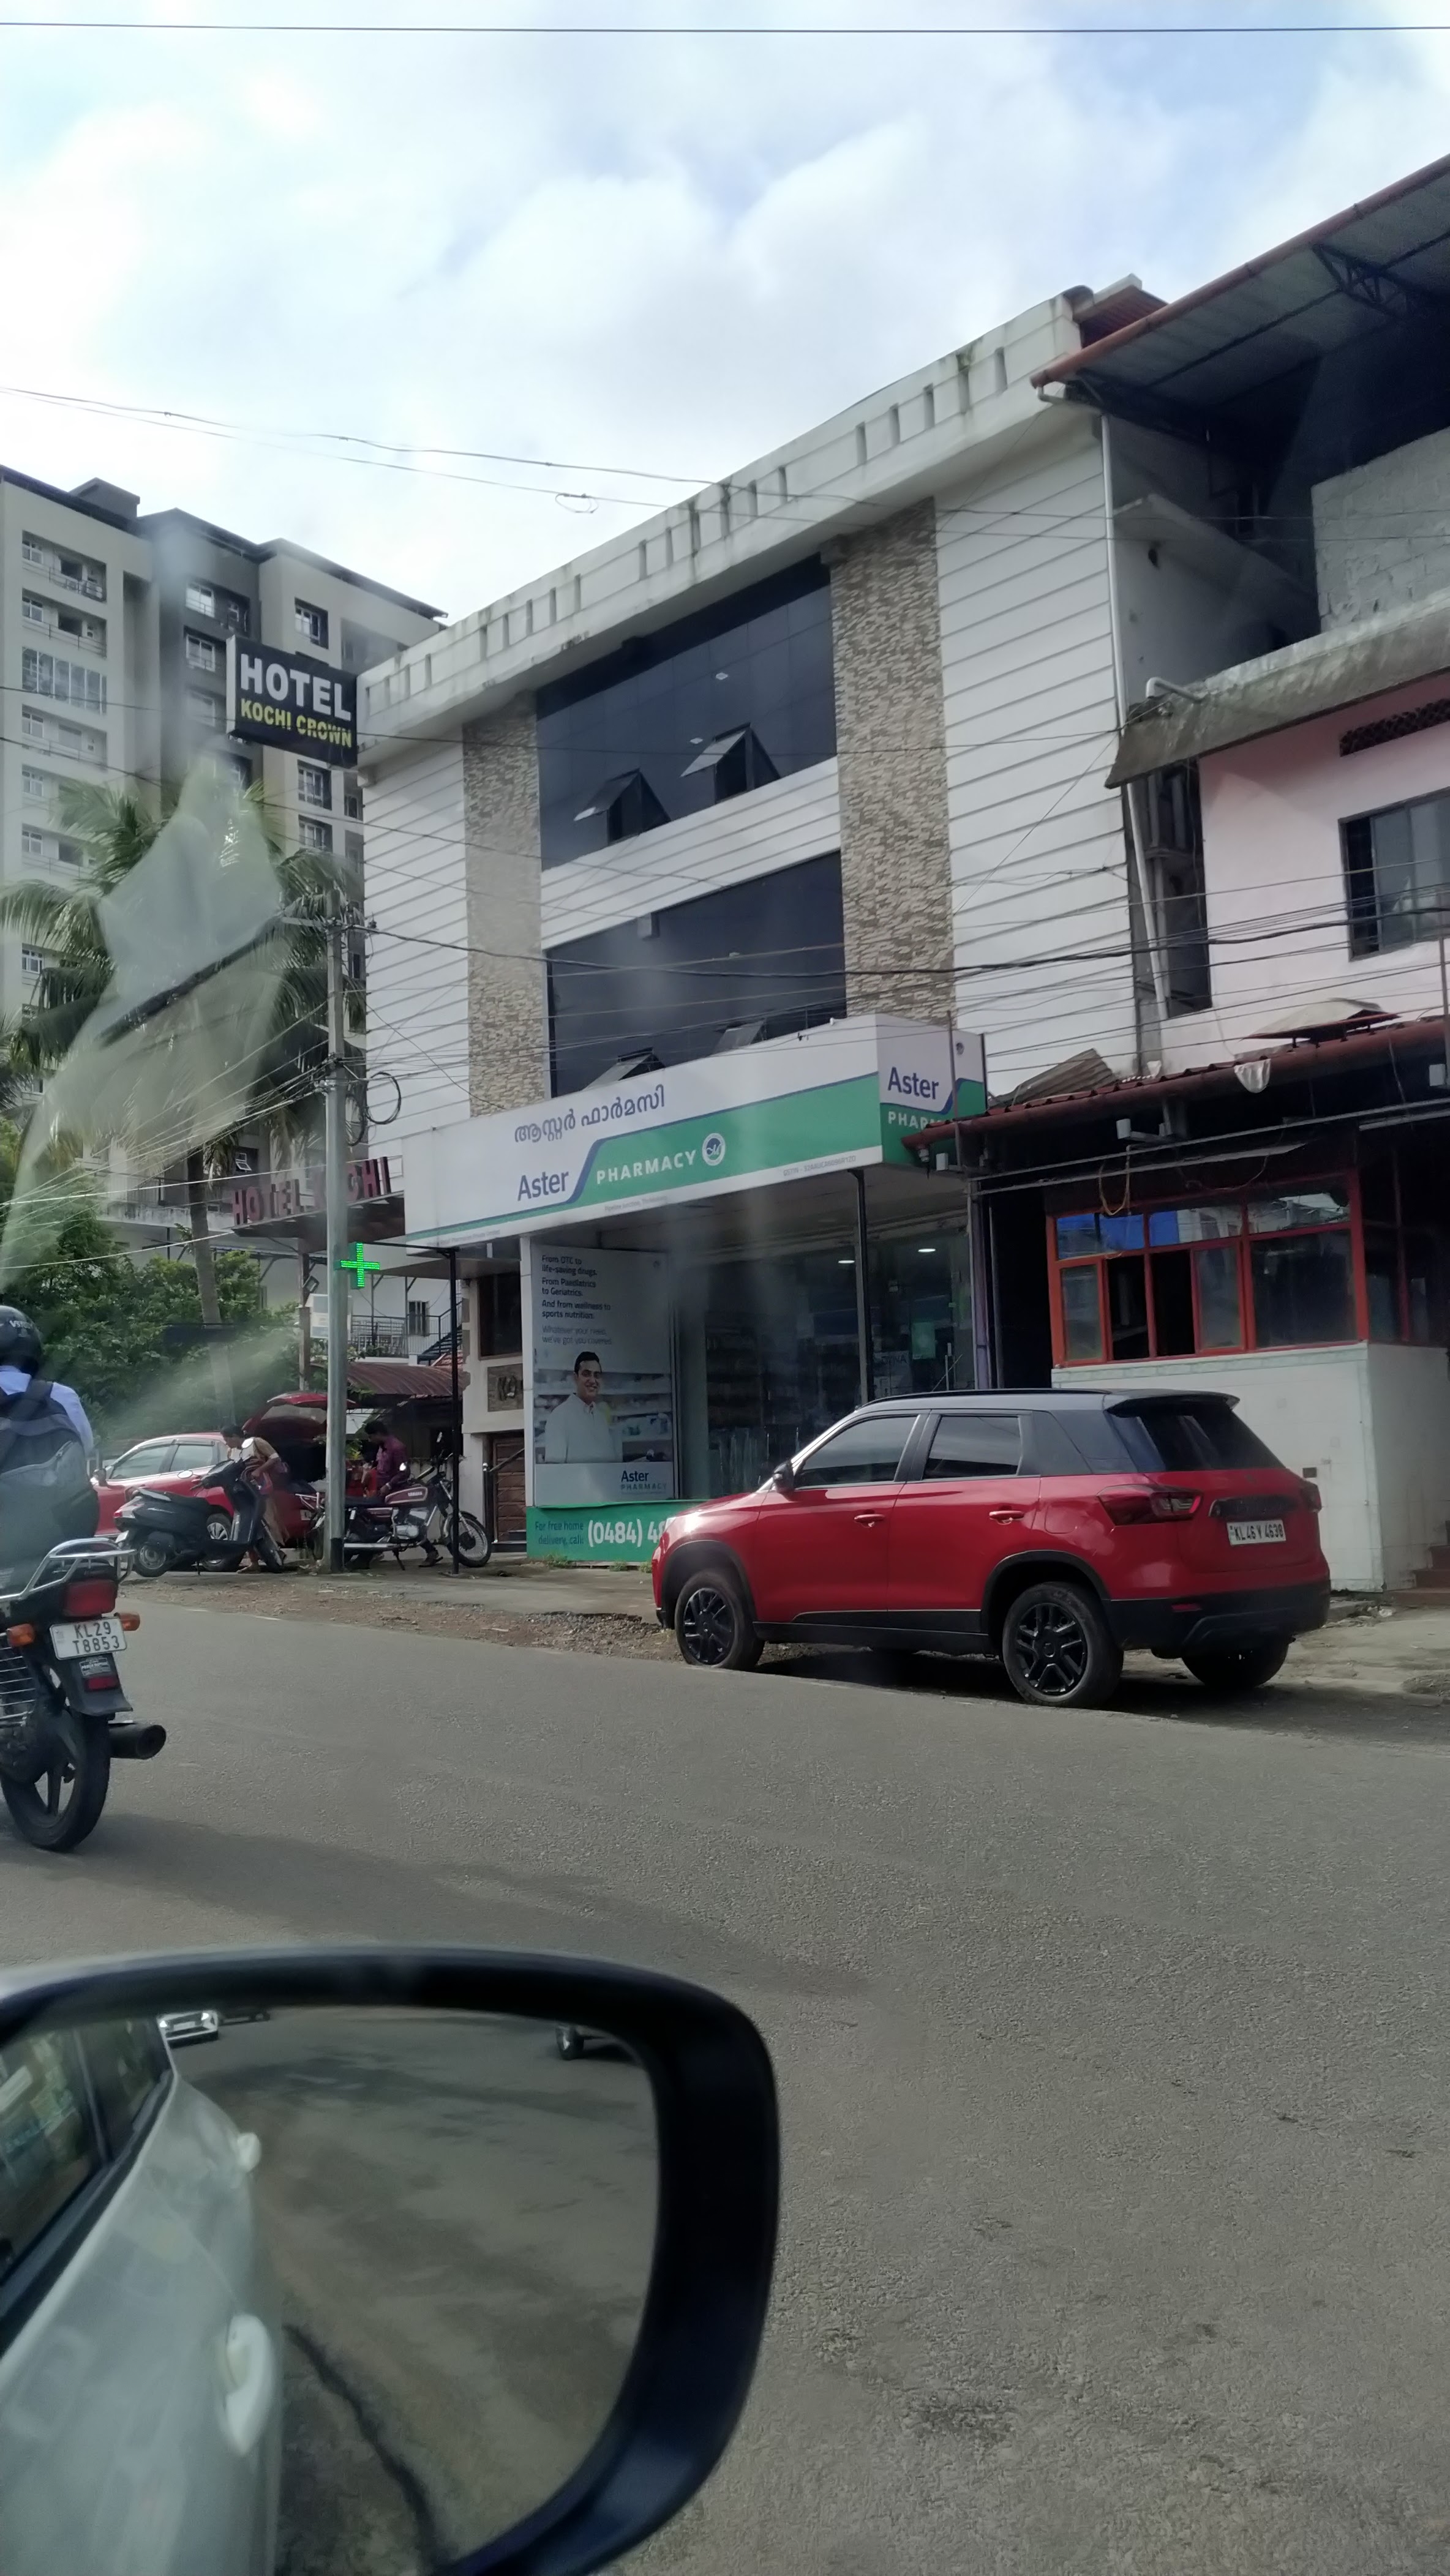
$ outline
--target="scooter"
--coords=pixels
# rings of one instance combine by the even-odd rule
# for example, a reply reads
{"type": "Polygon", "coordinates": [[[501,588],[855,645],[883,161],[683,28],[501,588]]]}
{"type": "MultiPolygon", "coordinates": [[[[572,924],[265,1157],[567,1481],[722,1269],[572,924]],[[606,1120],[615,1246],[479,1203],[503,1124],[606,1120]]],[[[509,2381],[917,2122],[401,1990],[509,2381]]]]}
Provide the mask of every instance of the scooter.
{"type": "Polygon", "coordinates": [[[253,1551],[267,1570],[279,1571],[285,1562],[264,1518],[264,1497],[251,1482],[240,1461],[230,1461],[193,1493],[138,1488],[116,1515],[137,1574],[152,1579],[172,1570],[236,1570],[253,1551]]]}
{"type": "Polygon", "coordinates": [[[105,1805],[113,1759],[154,1759],[167,1741],[163,1726],[138,1724],[120,1681],[116,1657],[140,1622],[137,1613],[116,1613],[117,1588],[127,1560],[119,1540],[108,1534],[93,1539],[65,1541],[50,1550],[21,1590],[0,1593],[0,1791],[16,1829],[32,1846],[53,1852],[73,1849],[92,1831],[105,1805]]]}

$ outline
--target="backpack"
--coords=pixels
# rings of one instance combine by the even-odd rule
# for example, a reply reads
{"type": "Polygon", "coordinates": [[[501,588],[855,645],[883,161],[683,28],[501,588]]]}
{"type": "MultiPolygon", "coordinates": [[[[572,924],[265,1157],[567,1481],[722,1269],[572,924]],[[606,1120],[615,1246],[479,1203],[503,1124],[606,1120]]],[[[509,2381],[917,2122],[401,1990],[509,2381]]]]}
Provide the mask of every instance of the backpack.
{"type": "Polygon", "coordinates": [[[99,1518],[99,1498],[89,1474],[86,1450],[72,1421],[56,1399],[51,1382],[35,1376],[20,1395],[0,1394],[0,1587],[12,1589],[27,1579],[58,1540],[94,1536],[99,1518]]]}

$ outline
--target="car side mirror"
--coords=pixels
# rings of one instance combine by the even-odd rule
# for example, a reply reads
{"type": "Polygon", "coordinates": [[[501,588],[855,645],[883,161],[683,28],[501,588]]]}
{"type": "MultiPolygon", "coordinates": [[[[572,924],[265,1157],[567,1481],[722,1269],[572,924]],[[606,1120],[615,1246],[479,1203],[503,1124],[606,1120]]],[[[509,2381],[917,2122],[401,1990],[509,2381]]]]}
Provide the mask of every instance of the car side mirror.
{"type": "Polygon", "coordinates": [[[774,1469],[770,1480],[772,1485],[783,1494],[790,1494],[795,1490],[796,1480],[793,1464],[790,1460],[785,1460],[774,1469]]]}
{"type": "Polygon", "coordinates": [[[157,2532],[176,2535],[170,2566],[448,2569],[452,2576],[580,2576],[632,2550],[694,2496],[731,2436],[753,2374],[771,2284],[779,2146],[771,2062],[752,2023],[713,1993],[629,1969],[478,1952],[374,1949],[186,1955],[6,1978],[0,1985],[0,2550],[7,2576],[97,2567],[97,2534],[110,2567],[156,2565],[157,2532]],[[116,2478],[138,2439],[137,2388],[145,2388],[144,2477],[116,2478]]]}

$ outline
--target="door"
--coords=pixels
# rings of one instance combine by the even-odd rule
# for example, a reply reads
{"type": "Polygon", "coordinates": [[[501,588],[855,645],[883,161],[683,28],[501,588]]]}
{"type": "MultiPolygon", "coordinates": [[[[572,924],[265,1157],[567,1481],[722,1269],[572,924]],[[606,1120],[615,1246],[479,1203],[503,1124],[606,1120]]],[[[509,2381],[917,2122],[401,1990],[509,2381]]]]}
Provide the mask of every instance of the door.
{"type": "Polygon", "coordinates": [[[916,1416],[914,1411],[857,1418],[829,1435],[802,1458],[792,1492],[767,1487],[751,1531],[748,1566],[757,1613],[766,1622],[822,1619],[869,1624],[885,1615],[888,1589],[888,1540],[897,1494],[896,1474],[916,1416]]]}
{"type": "Polygon", "coordinates": [[[1022,1546],[1039,1494],[1040,1476],[1022,1472],[1023,1423],[1016,1412],[976,1410],[939,1416],[915,1478],[900,1487],[890,1529],[890,1597],[893,1614],[925,1627],[937,1613],[960,1634],[973,1632],[993,1570],[1022,1546]]]}
{"type": "Polygon", "coordinates": [[[524,1438],[521,1431],[489,1435],[489,1461],[492,1472],[492,1524],[490,1535],[495,1545],[507,1545],[522,1542],[525,1532],[525,1487],[524,1438]]]}

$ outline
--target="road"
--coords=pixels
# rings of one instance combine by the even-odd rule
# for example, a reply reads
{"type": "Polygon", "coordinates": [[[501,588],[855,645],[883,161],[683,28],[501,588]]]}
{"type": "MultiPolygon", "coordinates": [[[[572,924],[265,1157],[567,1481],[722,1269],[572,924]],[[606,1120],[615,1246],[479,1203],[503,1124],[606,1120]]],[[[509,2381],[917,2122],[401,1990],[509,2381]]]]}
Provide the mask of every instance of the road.
{"type": "Polygon", "coordinates": [[[67,1862],[0,1840],[6,1950],[13,1958],[254,1938],[431,1937],[614,1953],[714,1981],[756,2014],[774,2049],[785,2111],[786,2205],[777,2301],[747,2421],[708,2493],[637,2562],[679,2576],[1207,2575],[1348,2576],[1450,2568],[1450,2119],[1450,1716],[1288,1695],[1248,1718],[1169,1678],[1132,1685],[1114,1712],[1061,1718],[1001,1702],[988,1675],[943,1667],[934,1687],[903,1691],[769,1670],[748,1677],[148,1604],[127,1668],[140,1711],[174,1730],[160,1762],[116,1771],[112,1805],[89,1847],[67,1862]]]}

